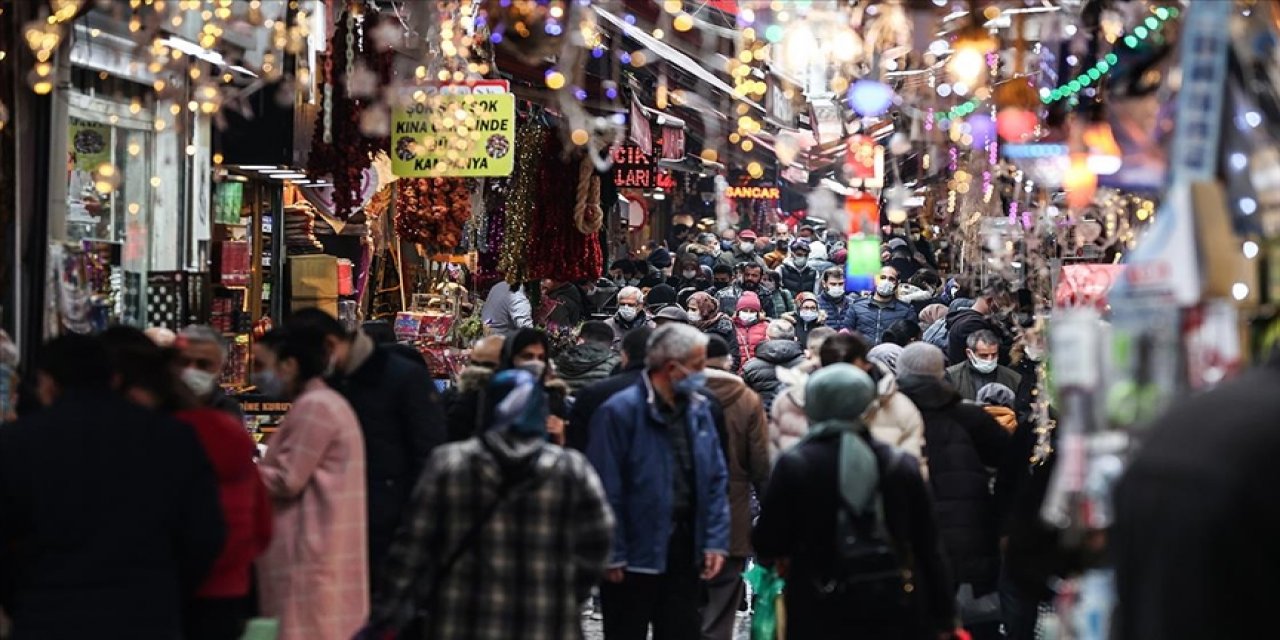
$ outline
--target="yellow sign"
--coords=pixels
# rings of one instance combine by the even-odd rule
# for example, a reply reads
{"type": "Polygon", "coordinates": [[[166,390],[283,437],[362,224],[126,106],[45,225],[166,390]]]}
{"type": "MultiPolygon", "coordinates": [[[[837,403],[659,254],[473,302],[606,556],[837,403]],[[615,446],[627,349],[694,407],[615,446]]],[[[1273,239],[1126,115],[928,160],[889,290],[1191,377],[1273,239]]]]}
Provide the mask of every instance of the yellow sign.
{"type": "Polygon", "coordinates": [[[780,199],[780,190],[778,187],[764,186],[729,186],[726,191],[726,197],[733,199],[758,199],[775,200],[780,199]]]}
{"type": "Polygon", "coordinates": [[[390,156],[394,175],[405,177],[489,177],[510,175],[514,169],[516,117],[514,96],[509,93],[453,95],[441,94],[429,95],[419,92],[395,108],[393,114],[390,156]]]}

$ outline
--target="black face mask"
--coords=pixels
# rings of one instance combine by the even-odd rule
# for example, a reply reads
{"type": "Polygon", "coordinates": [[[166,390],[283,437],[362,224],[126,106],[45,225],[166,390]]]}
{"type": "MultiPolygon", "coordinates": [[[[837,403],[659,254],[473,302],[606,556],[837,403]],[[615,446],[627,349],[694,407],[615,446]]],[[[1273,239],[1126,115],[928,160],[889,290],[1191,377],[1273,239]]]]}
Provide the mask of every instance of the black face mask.
{"type": "Polygon", "coordinates": [[[729,286],[730,282],[726,281],[716,280],[715,282],[715,286],[719,288],[723,288],[724,287],[729,286]]]}

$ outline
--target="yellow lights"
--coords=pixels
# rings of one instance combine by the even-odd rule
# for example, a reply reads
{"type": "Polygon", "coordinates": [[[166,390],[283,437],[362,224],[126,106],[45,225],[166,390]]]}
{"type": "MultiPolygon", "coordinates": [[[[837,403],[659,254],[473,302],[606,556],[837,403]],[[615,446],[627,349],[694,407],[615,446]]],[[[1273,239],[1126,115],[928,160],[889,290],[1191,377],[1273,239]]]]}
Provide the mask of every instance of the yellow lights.
{"type": "Polygon", "coordinates": [[[223,154],[219,153],[214,153],[211,158],[214,165],[219,165],[223,164],[224,158],[223,154]]]}
{"type": "Polygon", "coordinates": [[[141,150],[141,146],[137,142],[131,141],[128,145],[127,149],[129,156],[137,156],[141,150]]]}
{"type": "Polygon", "coordinates": [[[560,71],[549,71],[545,77],[545,82],[548,88],[554,90],[558,90],[564,87],[566,82],[565,76],[560,71]]]}
{"type": "Polygon", "coordinates": [[[653,30],[652,35],[655,39],[662,40],[665,36],[665,32],[661,28],[657,28],[653,30]]]}
{"type": "Polygon", "coordinates": [[[700,157],[703,161],[710,162],[717,162],[719,158],[717,151],[713,149],[705,149],[700,153],[700,157]]]}
{"type": "Polygon", "coordinates": [[[1122,152],[1114,137],[1112,130],[1108,122],[1104,119],[1090,123],[1086,128],[1082,137],[1089,154],[1088,163],[1091,170],[1100,175],[1112,175],[1118,172],[1122,166],[1122,152]]]}
{"type": "Polygon", "coordinates": [[[138,215],[141,209],[139,203],[133,202],[129,203],[127,209],[129,214],[134,215],[138,215]]]}
{"type": "Polygon", "coordinates": [[[747,152],[751,152],[754,148],[754,144],[752,140],[748,139],[744,139],[741,143],[741,147],[742,151],[747,152]]]}
{"type": "Polygon", "coordinates": [[[192,144],[187,144],[185,150],[186,156],[194,156],[197,150],[196,146],[192,144]]]}
{"type": "Polygon", "coordinates": [[[683,4],[682,0],[664,0],[663,4],[663,8],[667,13],[676,14],[682,12],[683,8],[683,4]]]}
{"type": "Polygon", "coordinates": [[[154,176],[150,178],[149,183],[153,188],[159,188],[162,184],[161,180],[159,176],[154,176]]]}
{"type": "Polygon", "coordinates": [[[736,133],[731,133],[728,137],[730,143],[734,144],[738,144],[741,140],[740,134],[736,133]]]}
{"type": "Polygon", "coordinates": [[[48,78],[42,78],[36,80],[32,85],[32,90],[38,95],[47,95],[53,90],[53,84],[48,78]]]}
{"type": "Polygon", "coordinates": [[[633,67],[639,68],[643,67],[648,63],[647,56],[644,51],[637,51],[631,54],[631,63],[633,67]]]}
{"type": "Polygon", "coordinates": [[[576,145],[581,146],[586,145],[589,140],[589,133],[583,129],[575,129],[571,134],[571,141],[576,145]]]}
{"type": "Polygon", "coordinates": [[[972,24],[961,31],[952,47],[952,54],[947,63],[947,69],[952,81],[973,88],[979,86],[988,73],[987,55],[995,50],[998,44],[986,29],[977,24],[972,24]]]}
{"type": "Polygon", "coordinates": [[[694,20],[691,15],[684,13],[680,13],[673,19],[673,27],[676,31],[683,32],[690,31],[694,26],[694,20]]]}
{"type": "Polygon", "coordinates": [[[1066,193],[1068,205],[1073,208],[1081,208],[1087,206],[1092,200],[1096,192],[1098,183],[1097,174],[1089,168],[1088,155],[1083,153],[1073,153],[1070,158],[1070,162],[1063,176],[1062,187],[1066,193]]]}
{"type": "Polygon", "coordinates": [[[760,179],[764,174],[764,170],[761,164],[753,161],[747,165],[747,173],[754,179],[760,179]]]}

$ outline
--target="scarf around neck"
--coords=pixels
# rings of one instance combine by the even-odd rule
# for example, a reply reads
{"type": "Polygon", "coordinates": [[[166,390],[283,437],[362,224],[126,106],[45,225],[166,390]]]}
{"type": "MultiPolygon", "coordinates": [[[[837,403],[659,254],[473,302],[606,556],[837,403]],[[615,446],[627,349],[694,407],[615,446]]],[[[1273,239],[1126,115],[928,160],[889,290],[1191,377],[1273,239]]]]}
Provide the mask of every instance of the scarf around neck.
{"type": "MultiPolygon", "coordinates": [[[[879,497],[879,471],[877,459],[873,450],[864,437],[869,429],[861,420],[850,420],[834,419],[813,424],[803,441],[808,441],[839,437],[838,476],[838,489],[841,500],[855,515],[863,516],[875,510],[878,515],[881,510],[879,497]]],[[[847,511],[842,509],[841,515],[847,511]]]]}

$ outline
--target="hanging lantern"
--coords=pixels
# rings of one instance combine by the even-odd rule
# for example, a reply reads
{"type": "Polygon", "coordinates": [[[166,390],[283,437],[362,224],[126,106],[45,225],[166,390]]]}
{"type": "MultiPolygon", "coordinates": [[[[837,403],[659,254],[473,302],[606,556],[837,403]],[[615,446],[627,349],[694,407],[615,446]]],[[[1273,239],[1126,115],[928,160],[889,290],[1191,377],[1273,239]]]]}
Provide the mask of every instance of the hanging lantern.
{"type": "Polygon", "coordinates": [[[894,102],[895,95],[892,89],[883,83],[872,80],[858,80],[852,84],[848,92],[848,101],[851,108],[862,116],[873,117],[882,115],[890,109],[894,102]]]}
{"type": "Polygon", "coordinates": [[[1072,153],[1069,164],[1063,176],[1062,185],[1066,195],[1068,205],[1072,208],[1082,208],[1090,204],[1096,192],[1098,183],[1097,174],[1089,168],[1088,154],[1082,153],[1072,153]]]}
{"type": "Polygon", "coordinates": [[[1118,172],[1122,166],[1122,152],[1114,136],[1108,120],[1102,119],[1089,123],[1083,134],[1083,141],[1088,151],[1088,165],[1093,172],[1099,175],[1112,175],[1118,172]]]}
{"type": "Polygon", "coordinates": [[[971,12],[975,20],[960,31],[952,45],[952,52],[947,64],[947,71],[954,83],[961,83],[971,88],[981,85],[988,73],[987,55],[997,49],[998,43],[978,21],[978,12],[971,12]]]}

